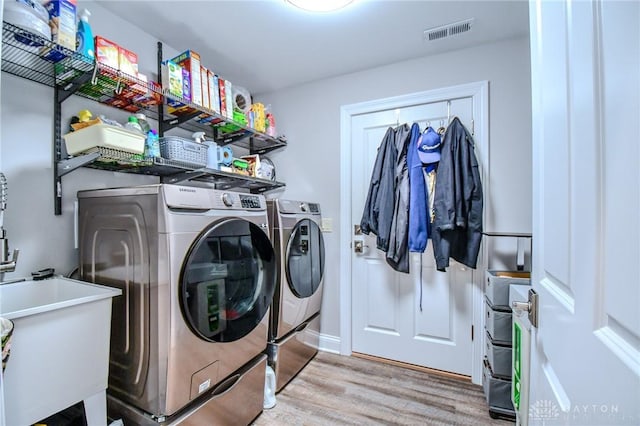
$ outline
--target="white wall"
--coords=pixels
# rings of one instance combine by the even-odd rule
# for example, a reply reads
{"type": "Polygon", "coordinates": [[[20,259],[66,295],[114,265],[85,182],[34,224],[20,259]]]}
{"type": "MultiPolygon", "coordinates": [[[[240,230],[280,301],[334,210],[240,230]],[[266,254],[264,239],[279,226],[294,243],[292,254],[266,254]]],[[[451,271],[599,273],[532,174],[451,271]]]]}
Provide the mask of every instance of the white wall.
{"type": "MultiPolygon", "coordinates": [[[[77,266],[77,252],[74,248],[73,209],[77,191],[81,189],[132,185],[158,182],[158,178],[80,168],[62,178],[62,215],[54,216],[53,183],[53,89],[3,72],[1,92],[1,121],[0,170],[6,174],[8,182],[8,200],[4,223],[11,250],[19,247],[20,255],[16,272],[5,274],[5,279],[27,276],[33,271],[47,267],[54,267],[57,273],[67,274],[77,266]]],[[[94,34],[103,36],[137,53],[139,57],[140,71],[155,79],[156,65],[157,39],[137,30],[129,23],[90,1],[80,1],[78,7],[87,7],[92,13],[90,20],[94,34]]],[[[67,129],[70,117],[82,109],[89,109],[96,115],[102,113],[123,123],[129,114],[74,95],[62,104],[62,126],[67,129]]],[[[165,57],[179,53],[174,48],[164,45],[165,57]]]]}
{"type": "Polygon", "coordinates": [[[340,200],[340,106],[482,80],[489,80],[490,128],[490,149],[489,182],[484,182],[485,188],[490,187],[489,216],[484,230],[514,232],[531,232],[531,180],[530,67],[528,37],[413,60],[321,81],[259,96],[266,103],[270,103],[276,116],[278,131],[286,134],[289,142],[287,148],[269,154],[276,165],[278,180],[286,182],[287,186],[281,197],[320,202],[324,216],[333,220],[333,232],[324,234],[327,254],[321,329],[322,334],[339,337],[339,276],[340,262],[349,260],[339,258],[340,200]]]}

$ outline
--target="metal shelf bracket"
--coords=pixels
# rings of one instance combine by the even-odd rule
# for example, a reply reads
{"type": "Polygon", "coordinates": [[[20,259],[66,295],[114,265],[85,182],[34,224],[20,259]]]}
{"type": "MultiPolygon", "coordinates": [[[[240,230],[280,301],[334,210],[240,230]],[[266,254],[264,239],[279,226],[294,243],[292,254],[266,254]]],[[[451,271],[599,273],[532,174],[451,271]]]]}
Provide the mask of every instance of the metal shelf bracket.
{"type": "Polygon", "coordinates": [[[98,152],[91,153],[76,157],[73,157],[65,160],[61,160],[57,162],[57,173],[59,177],[61,177],[81,167],[93,162],[102,155],[98,152]]]}

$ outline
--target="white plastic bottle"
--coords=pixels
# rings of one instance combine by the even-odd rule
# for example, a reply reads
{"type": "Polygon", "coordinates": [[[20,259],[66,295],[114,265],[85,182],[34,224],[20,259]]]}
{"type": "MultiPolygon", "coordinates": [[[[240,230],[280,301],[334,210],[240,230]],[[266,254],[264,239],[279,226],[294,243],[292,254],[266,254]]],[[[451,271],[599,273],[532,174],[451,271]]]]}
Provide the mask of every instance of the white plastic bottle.
{"type": "Polygon", "coordinates": [[[149,124],[145,115],[146,114],[140,113],[136,113],[135,116],[137,119],[137,121],[141,128],[143,132],[146,136],[151,129],[151,128],[149,124]]]}
{"type": "Polygon", "coordinates": [[[219,170],[218,150],[218,146],[215,142],[205,139],[205,132],[195,132],[192,136],[195,142],[201,143],[207,146],[207,159],[206,168],[215,170],[219,170]]]}
{"type": "Polygon", "coordinates": [[[138,119],[134,116],[130,116],[127,123],[125,124],[125,128],[132,131],[140,133],[140,134],[144,134],[142,128],[138,122],[138,119]]]}
{"type": "Polygon", "coordinates": [[[275,372],[271,366],[267,365],[266,367],[264,393],[263,408],[268,409],[273,408],[276,404],[276,379],[275,372]]]}

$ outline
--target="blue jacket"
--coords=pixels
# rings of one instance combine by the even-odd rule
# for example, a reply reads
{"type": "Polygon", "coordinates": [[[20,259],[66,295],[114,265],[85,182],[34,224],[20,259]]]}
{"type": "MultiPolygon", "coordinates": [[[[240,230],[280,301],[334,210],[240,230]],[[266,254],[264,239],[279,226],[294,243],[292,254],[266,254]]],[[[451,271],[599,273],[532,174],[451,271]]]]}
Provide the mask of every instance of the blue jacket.
{"type": "Polygon", "coordinates": [[[432,240],[437,269],[443,272],[448,265],[450,257],[467,266],[475,269],[482,236],[482,223],[483,193],[478,164],[474,151],[474,140],[456,116],[447,128],[442,144],[441,156],[437,171],[434,206],[435,216],[432,228],[432,240]]]}
{"type": "Polygon", "coordinates": [[[423,170],[423,165],[418,155],[417,150],[419,136],[411,139],[407,155],[407,162],[409,170],[410,190],[409,219],[409,232],[408,247],[410,252],[416,252],[421,253],[425,251],[429,235],[430,221],[428,211],[428,195],[423,170]]]}

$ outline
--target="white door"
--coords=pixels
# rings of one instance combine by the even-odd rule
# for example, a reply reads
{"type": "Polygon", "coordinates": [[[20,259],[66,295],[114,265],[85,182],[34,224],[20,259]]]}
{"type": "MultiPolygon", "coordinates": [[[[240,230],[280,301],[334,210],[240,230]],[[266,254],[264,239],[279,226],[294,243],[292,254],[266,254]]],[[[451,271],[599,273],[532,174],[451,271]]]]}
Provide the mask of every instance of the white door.
{"type": "MultiPolygon", "coordinates": [[[[376,248],[376,235],[354,235],[353,241],[364,241],[364,253],[352,252],[352,351],[471,376],[472,360],[472,271],[453,261],[445,273],[437,271],[430,242],[424,255],[412,254],[410,260],[410,274],[396,272],[385,262],[385,253],[376,248]]],[[[390,109],[353,116],[351,120],[352,178],[352,225],[360,223],[378,148],[388,127],[396,127],[398,123],[418,123],[422,132],[428,124],[435,128],[448,125],[448,116],[457,116],[470,132],[474,124],[472,97],[449,101],[442,101],[396,109],[390,109]]]]}
{"type": "Polygon", "coordinates": [[[532,335],[531,385],[529,403],[529,424],[600,425],[640,425],[640,118],[640,2],[583,1],[553,2],[538,0],[530,3],[531,35],[534,170],[533,213],[534,254],[532,283],[539,296],[539,325],[532,335]]]}

